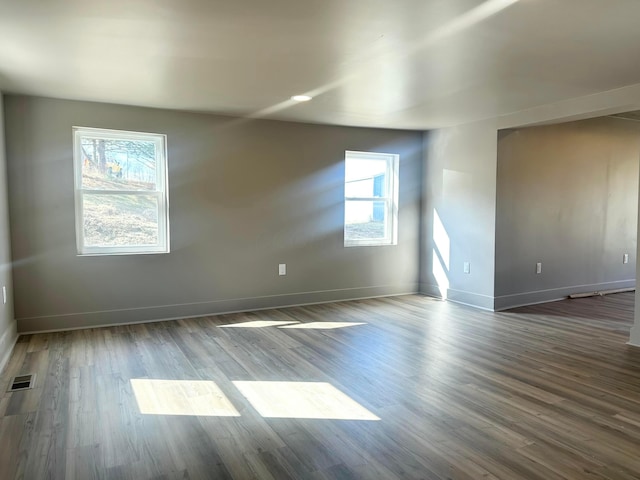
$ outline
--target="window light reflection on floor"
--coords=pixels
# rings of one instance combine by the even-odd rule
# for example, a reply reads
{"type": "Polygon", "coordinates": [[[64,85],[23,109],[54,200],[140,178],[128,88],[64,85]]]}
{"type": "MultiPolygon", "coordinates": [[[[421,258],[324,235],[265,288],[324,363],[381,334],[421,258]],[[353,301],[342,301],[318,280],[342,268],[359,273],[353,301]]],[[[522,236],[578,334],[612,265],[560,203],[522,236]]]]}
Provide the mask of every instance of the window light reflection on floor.
{"type": "Polygon", "coordinates": [[[329,383],[319,382],[250,381],[234,381],[233,383],[261,415],[266,418],[328,419],[341,420],[358,420],[377,421],[381,419],[329,383]]]}
{"type": "Polygon", "coordinates": [[[283,326],[278,328],[285,329],[335,329],[361,325],[367,325],[363,322],[310,322],[308,323],[299,323],[291,325],[283,326]]]}
{"type": "Polygon", "coordinates": [[[182,415],[205,416],[236,417],[241,415],[239,413],[220,389],[214,381],[177,380],[143,379],[131,379],[130,381],[141,413],[157,415],[182,415]]]}
{"type": "Polygon", "coordinates": [[[224,328],[261,328],[275,326],[281,326],[299,323],[296,321],[276,321],[258,320],[255,321],[250,321],[232,324],[220,325],[217,327],[224,328]]]}

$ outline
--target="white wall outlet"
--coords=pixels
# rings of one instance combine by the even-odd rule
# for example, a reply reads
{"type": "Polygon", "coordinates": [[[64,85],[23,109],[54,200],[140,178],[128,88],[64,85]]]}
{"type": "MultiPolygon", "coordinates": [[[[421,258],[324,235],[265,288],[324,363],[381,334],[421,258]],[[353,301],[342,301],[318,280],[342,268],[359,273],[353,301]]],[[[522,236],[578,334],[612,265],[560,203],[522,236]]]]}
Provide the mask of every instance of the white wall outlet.
{"type": "Polygon", "coordinates": [[[280,276],[282,276],[286,275],[286,264],[279,264],[278,268],[278,272],[280,276]]]}
{"type": "Polygon", "coordinates": [[[623,253],[623,264],[628,264],[629,262],[629,254],[625,253],[624,255],[623,253]]]}
{"type": "Polygon", "coordinates": [[[3,304],[6,304],[7,302],[7,295],[6,286],[3,286],[2,289],[3,304]]]}
{"type": "Polygon", "coordinates": [[[468,274],[470,274],[470,263],[468,262],[464,262],[463,265],[463,273],[468,274]]]}
{"type": "Polygon", "coordinates": [[[543,263],[539,262],[537,263],[536,264],[536,274],[541,274],[542,270],[542,264],[543,263]]]}

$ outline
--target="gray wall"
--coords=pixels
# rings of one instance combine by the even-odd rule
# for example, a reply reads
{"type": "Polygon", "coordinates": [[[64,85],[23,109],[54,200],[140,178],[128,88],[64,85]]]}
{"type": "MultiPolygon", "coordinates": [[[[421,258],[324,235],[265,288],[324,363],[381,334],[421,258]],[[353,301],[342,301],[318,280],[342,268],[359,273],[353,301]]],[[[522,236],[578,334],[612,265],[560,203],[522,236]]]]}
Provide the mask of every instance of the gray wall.
{"type": "Polygon", "coordinates": [[[497,131],[493,122],[478,122],[451,128],[436,130],[425,134],[425,157],[424,178],[425,192],[423,208],[423,238],[421,254],[421,291],[426,294],[445,297],[450,300],[487,309],[493,309],[494,285],[496,165],[497,131]],[[469,274],[464,273],[463,262],[470,262],[469,274]]]}
{"type": "Polygon", "coordinates": [[[126,322],[417,291],[422,144],[420,132],[413,132],[322,126],[272,121],[245,120],[209,115],[9,95],[5,100],[15,292],[15,310],[19,331],[36,331],[126,322]],[[77,257],[75,247],[71,130],[73,125],[162,133],[168,134],[171,253],[164,255],[77,257]],[[400,153],[400,212],[398,246],[344,248],[343,243],[343,157],[346,149],[400,153]],[[278,277],[278,263],[287,263],[288,276],[278,277]]]}
{"type": "Polygon", "coordinates": [[[574,293],[635,286],[635,278],[638,195],[638,161],[640,157],[640,122],[605,117],[597,119],[501,132],[498,147],[496,244],[496,308],[553,300],[574,293]],[[535,274],[535,262],[542,262],[542,274],[535,274]],[[624,252],[630,255],[629,264],[621,263],[624,252]]]}
{"type": "MultiPolygon", "coordinates": [[[[634,323],[630,331],[630,338],[628,344],[633,346],[640,347],[640,308],[637,307],[640,306],[640,289],[636,289],[635,294],[635,302],[634,323]]],[[[640,245],[637,244],[636,259],[636,273],[640,268],[640,245]]],[[[637,237],[640,236],[640,193],[639,191],[638,206],[639,204],[638,215],[638,226],[637,237]]]]}
{"type": "Polygon", "coordinates": [[[5,147],[4,134],[3,110],[2,106],[3,100],[2,94],[0,91],[0,290],[4,285],[7,290],[7,304],[3,303],[1,290],[0,293],[0,372],[8,358],[17,337],[16,326],[13,310],[11,267],[11,259],[9,229],[9,217],[7,201],[8,197],[7,192],[5,147]]]}

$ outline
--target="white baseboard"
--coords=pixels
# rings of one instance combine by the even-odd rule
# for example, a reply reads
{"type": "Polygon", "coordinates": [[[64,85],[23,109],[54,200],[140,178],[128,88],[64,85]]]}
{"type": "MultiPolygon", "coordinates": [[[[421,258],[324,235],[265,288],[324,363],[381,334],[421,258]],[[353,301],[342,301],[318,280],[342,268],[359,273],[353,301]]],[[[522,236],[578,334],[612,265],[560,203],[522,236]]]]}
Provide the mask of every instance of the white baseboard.
{"type": "Polygon", "coordinates": [[[173,305],[142,307],[127,309],[88,312],[23,318],[18,319],[18,330],[20,334],[53,332],[127,324],[144,323],[206,316],[304,305],[418,293],[418,284],[407,284],[405,285],[392,285],[363,287],[265,296],[173,305]]]}
{"type": "Polygon", "coordinates": [[[440,299],[444,298],[443,297],[438,287],[434,285],[424,283],[420,283],[419,286],[419,291],[421,294],[440,299]]]}
{"type": "Polygon", "coordinates": [[[494,307],[495,311],[500,311],[518,307],[562,300],[566,298],[571,294],[588,292],[592,292],[625,288],[633,288],[637,284],[635,279],[619,281],[601,283],[597,284],[577,285],[515,294],[499,296],[495,296],[494,307]]]}
{"type": "Polygon", "coordinates": [[[627,344],[636,347],[640,347],[640,325],[634,325],[631,329],[630,334],[630,338],[627,344]]]}
{"type": "MultiPolygon", "coordinates": [[[[484,310],[493,311],[493,306],[494,298],[491,296],[465,291],[453,289],[446,289],[446,300],[484,310]]],[[[444,297],[439,287],[435,285],[420,283],[420,293],[437,298],[442,298],[444,297]]]]}
{"type": "Polygon", "coordinates": [[[18,338],[17,327],[17,323],[14,319],[9,327],[5,331],[0,338],[0,354],[2,355],[0,358],[0,374],[4,369],[12,353],[18,338]]]}
{"type": "MultiPolygon", "coordinates": [[[[500,311],[525,306],[551,302],[566,299],[569,294],[630,288],[634,288],[636,284],[636,279],[618,281],[595,284],[579,285],[499,296],[493,297],[475,293],[452,289],[446,289],[446,300],[490,311],[500,311]]],[[[437,298],[443,298],[440,288],[436,285],[420,283],[420,293],[437,298]]]]}

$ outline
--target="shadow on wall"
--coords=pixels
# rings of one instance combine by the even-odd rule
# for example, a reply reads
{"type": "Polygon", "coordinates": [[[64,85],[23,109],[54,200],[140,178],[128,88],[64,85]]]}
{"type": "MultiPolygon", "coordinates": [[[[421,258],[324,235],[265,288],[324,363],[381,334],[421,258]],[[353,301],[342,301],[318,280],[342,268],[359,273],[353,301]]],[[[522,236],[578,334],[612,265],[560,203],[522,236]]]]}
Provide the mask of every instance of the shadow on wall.
{"type": "Polygon", "coordinates": [[[305,150],[299,152],[299,156],[292,155],[292,149],[317,140],[307,126],[289,126],[285,129],[277,122],[233,121],[228,124],[210,124],[196,131],[184,129],[170,141],[170,199],[172,211],[180,213],[172,217],[172,250],[176,252],[200,243],[223,237],[227,241],[231,238],[239,242],[272,241],[286,232],[284,239],[289,244],[292,238],[326,234],[342,230],[342,212],[339,207],[343,200],[343,158],[331,155],[329,162],[306,161],[305,150]],[[291,128],[296,128],[295,138],[310,136],[309,142],[290,143],[291,128]],[[303,232],[291,232],[291,226],[305,221],[308,228],[303,232]],[[180,145],[180,151],[171,151],[171,145],[180,145]],[[326,216],[325,211],[334,211],[334,216],[326,216]],[[322,218],[316,218],[318,213],[322,211],[322,218]]]}

